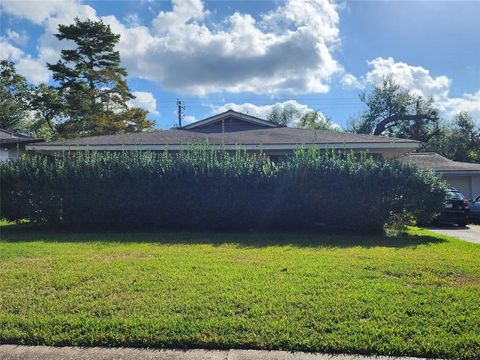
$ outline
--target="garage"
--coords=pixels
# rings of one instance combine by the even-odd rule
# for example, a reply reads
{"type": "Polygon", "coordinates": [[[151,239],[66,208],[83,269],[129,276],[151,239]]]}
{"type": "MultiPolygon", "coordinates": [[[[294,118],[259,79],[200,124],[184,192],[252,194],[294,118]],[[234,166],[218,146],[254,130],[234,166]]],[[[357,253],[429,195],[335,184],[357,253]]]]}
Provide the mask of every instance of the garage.
{"type": "Polygon", "coordinates": [[[445,179],[449,185],[455,188],[464,194],[469,200],[479,195],[480,195],[480,164],[461,162],[451,160],[433,152],[426,152],[424,153],[409,153],[398,159],[403,162],[413,163],[419,167],[434,171],[445,179]]]}

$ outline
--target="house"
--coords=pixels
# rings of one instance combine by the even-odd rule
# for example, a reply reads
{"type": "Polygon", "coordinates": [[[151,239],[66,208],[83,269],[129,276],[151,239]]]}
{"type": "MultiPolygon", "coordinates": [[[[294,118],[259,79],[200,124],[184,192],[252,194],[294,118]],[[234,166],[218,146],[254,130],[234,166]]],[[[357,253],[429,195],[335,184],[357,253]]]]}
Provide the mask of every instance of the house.
{"type": "Polygon", "coordinates": [[[451,160],[433,152],[426,152],[424,153],[410,153],[400,157],[399,160],[406,163],[412,163],[422,168],[432,170],[438,174],[447,181],[448,184],[461,192],[470,200],[480,194],[480,164],[461,162],[451,160]]]}
{"type": "Polygon", "coordinates": [[[25,151],[25,145],[33,143],[43,141],[30,136],[25,134],[8,131],[9,130],[0,129],[0,161],[10,160],[14,160],[18,158],[21,153],[25,151]]]}
{"type": "Polygon", "coordinates": [[[249,115],[230,110],[185,126],[168,130],[87,137],[34,144],[32,140],[24,140],[30,142],[25,149],[50,154],[61,153],[67,151],[126,151],[133,150],[168,151],[172,153],[188,149],[189,145],[198,144],[205,144],[230,151],[241,149],[251,152],[262,152],[274,159],[291,154],[296,149],[302,146],[306,148],[314,146],[320,149],[335,149],[341,151],[367,152],[385,158],[398,158],[403,162],[413,163],[420,167],[432,170],[438,173],[451,185],[470,197],[480,193],[480,165],[453,161],[434,153],[412,153],[421,144],[417,141],[370,135],[364,135],[322,130],[292,128],[280,125],[249,115]]]}
{"type": "Polygon", "coordinates": [[[397,157],[414,150],[420,145],[417,141],[369,135],[363,135],[321,130],[292,128],[278,125],[268,121],[249,115],[230,110],[225,112],[179,128],[146,132],[86,137],[74,139],[61,140],[39,144],[28,145],[26,149],[52,154],[67,151],[83,151],[87,150],[112,151],[145,150],[175,152],[188,149],[189,144],[206,144],[227,150],[233,151],[239,148],[251,152],[262,152],[273,158],[284,156],[290,154],[300,146],[334,149],[343,151],[366,152],[387,158],[397,157]]]}

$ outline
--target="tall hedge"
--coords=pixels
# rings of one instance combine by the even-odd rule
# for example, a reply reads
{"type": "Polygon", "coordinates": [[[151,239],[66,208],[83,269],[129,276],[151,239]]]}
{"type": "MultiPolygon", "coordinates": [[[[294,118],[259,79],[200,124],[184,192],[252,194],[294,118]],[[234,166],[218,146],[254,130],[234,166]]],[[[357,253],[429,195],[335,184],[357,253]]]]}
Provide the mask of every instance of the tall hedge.
{"type": "Polygon", "coordinates": [[[1,216],[9,220],[27,219],[32,222],[73,226],[158,227],[188,229],[322,229],[356,231],[380,231],[392,213],[408,212],[422,221],[428,221],[441,210],[444,200],[444,185],[434,174],[392,161],[376,160],[368,156],[340,155],[314,149],[297,151],[293,157],[276,163],[261,155],[248,155],[239,151],[232,155],[205,147],[183,152],[175,156],[150,152],[86,153],[69,154],[59,157],[32,155],[15,162],[7,162],[0,165],[1,197],[0,206],[1,216]]]}

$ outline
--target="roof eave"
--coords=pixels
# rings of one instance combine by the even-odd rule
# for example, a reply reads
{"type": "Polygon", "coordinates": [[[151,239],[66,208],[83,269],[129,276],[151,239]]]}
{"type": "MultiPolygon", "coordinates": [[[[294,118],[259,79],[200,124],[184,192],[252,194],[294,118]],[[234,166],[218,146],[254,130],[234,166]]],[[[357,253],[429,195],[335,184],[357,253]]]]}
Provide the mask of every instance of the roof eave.
{"type": "Polygon", "coordinates": [[[0,141],[0,145],[8,145],[25,144],[38,143],[42,143],[45,141],[42,139],[3,139],[1,140],[0,141]]]}
{"type": "MultiPolygon", "coordinates": [[[[221,149],[230,150],[241,149],[257,151],[260,150],[294,150],[302,147],[307,148],[315,147],[320,148],[354,150],[395,149],[400,149],[413,150],[420,144],[409,142],[381,143],[365,143],[330,143],[288,144],[208,144],[211,146],[221,149]]],[[[103,151],[108,150],[114,151],[125,150],[142,150],[161,151],[170,150],[175,151],[188,149],[189,146],[202,144],[203,143],[193,144],[119,144],[115,145],[109,144],[67,144],[49,145],[48,143],[39,145],[27,145],[27,150],[42,151],[72,151],[99,150],[103,151]]]]}
{"type": "Polygon", "coordinates": [[[480,170],[451,170],[437,169],[433,169],[434,172],[444,175],[475,175],[479,174],[480,176],[480,170]]]}

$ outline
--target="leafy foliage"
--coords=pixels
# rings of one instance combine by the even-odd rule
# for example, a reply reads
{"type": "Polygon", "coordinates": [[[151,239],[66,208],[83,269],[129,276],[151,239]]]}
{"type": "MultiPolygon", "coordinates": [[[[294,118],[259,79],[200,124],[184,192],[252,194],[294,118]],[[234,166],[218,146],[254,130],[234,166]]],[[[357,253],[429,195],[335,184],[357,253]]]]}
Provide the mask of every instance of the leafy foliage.
{"type": "Polygon", "coordinates": [[[148,152],[66,154],[62,157],[31,156],[20,161],[0,164],[2,204],[1,215],[9,220],[29,219],[33,222],[77,226],[154,226],[187,229],[324,229],[354,231],[381,231],[392,212],[407,212],[422,222],[430,220],[443,207],[444,195],[443,183],[433,174],[394,162],[376,160],[367,156],[341,155],[312,149],[307,151],[299,149],[293,158],[275,164],[262,155],[253,156],[239,152],[233,155],[223,151],[216,151],[205,146],[183,152],[174,157],[167,153],[163,154],[148,152]]]}
{"type": "Polygon", "coordinates": [[[300,112],[296,109],[293,107],[289,107],[281,109],[275,106],[267,117],[267,120],[273,123],[284,126],[287,126],[300,116],[300,112]]]}
{"type": "Polygon", "coordinates": [[[307,128],[321,130],[331,130],[338,131],[339,129],[333,123],[332,119],[325,115],[319,111],[309,111],[302,115],[299,119],[295,127],[302,128],[307,128]]]}
{"type": "Polygon", "coordinates": [[[427,142],[439,132],[439,122],[438,111],[433,105],[433,99],[428,100],[420,96],[412,94],[407,90],[403,89],[396,83],[392,79],[386,78],[381,85],[375,86],[370,94],[364,92],[360,93],[360,99],[366,104],[367,108],[359,119],[353,120],[350,125],[352,132],[366,134],[393,136],[427,142]]]}
{"type": "Polygon", "coordinates": [[[281,109],[275,106],[267,116],[267,120],[276,124],[283,126],[294,126],[298,128],[305,128],[321,130],[330,130],[339,131],[338,127],[334,125],[332,119],[322,113],[322,112],[315,110],[308,111],[302,114],[301,112],[293,107],[288,107],[281,109]]]}
{"type": "Polygon", "coordinates": [[[424,147],[427,151],[434,151],[450,159],[457,161],[480,163],[480,128],[474,121],[468,113],[464,112],[458,114],[454,117],[453,121],[442,126],[440,134],[429,141],[424,147]]]}
{"type": "Polygon", "coordinates": [[[1,59],[0,64],[0,128],[16,132],[28,132],[28,124],[26,121],[29,111],[29,104],[31,95],[32,87],[27,81],[26,78],[16,72],[15,65],[13,62],[1,59]]]}
{"type": "Polygon", "coordinates": [[[56,128],[56,125],[62,115],[63,109],[63,105],[58,91],[53,87],[45,84],[41,84],[33,91],[31,102],[31,108],[35,113],[35,121],[32,127],[32,131],[41,139],[50,140],[59,136],[58,132],[56,128]]]}

